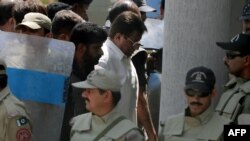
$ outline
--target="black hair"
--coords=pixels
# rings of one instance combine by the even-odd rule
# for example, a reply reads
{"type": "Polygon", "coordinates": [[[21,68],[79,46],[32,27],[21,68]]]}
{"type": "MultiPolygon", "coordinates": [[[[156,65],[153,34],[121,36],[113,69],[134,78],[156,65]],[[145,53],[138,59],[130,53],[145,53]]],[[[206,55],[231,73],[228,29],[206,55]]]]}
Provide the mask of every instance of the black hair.
{"type": "Polygon", "coordinates": [[[9,19],[13,17],[13,10],[15,3],[13,2],[0,2],[0,18],[1,16],[0,21],[0,25],[2,25],[6,24],[6,23],[9,19]]]}
{"type": "Polygon", "coordinates": [[[43,14],[47,16],[47,12],[46,8],[40,1],[34,0],[30,0],[26,1],[18,1],[16,2],[13,15],[16,22],[16,24],[17,24],[21,23],[24,17],[27,13],[33,12],[37,12],[43,14]]]}
{"type": "MultiPolygon", "coordinates": [[[[0,88],[2,89],[6,87],[7,85],[7,80],[8,78],[6,74],[0,74],[0,88]]],[[[6,71],[6,69],[4,65],[0,64],[0,70],[6,71]]]]}
{"type": "Polygon", "coordinates": [[[113,106],[116,106],[120,100],[121,98],[121,93],[119,92],[112,92],[113,102],[113,106]]]}
{"type": "Polygon", "coordinates": [[[139,12],[139,10],[136,4],[131,1],[118,1],[120,2],[115,3],[113,7],[109,12],[108,18],[110,21],[112,23],[118,15],[125,11],[131,11],[135,13],[139,12]]]}
{"type": "Polygon", "coordinates": [[[70,35],[71,32],[75,25],[79,24],[77,23],[82,23],[84,20],[78,15],[72,11],[70,10],[62,10],[57,13],[56,14],[52,22],[52,26],[51,31],[53,35],[53,36],[57,38],[57,36],[63,33],[70,35]]]}
{"type": "Polygon", "coordinates": [[[71,5],[75,4],[76,3],[85,4],[89,5],[93,0],[58,0],[59,2],[63,2],[68,4],[71,5]]]}
{"type": "Polygon", "coordinates": [[[89,45],[95,43],[99,43],[104,42],[107,38],[107,34],[104,29],[96,24],[90,22],[86,22],[84,23],[80,23],[75,26],[72,30],[70,37],[70,41],[74,43],[76,47],[79,43],[82,43],[86,45],[89,45]]]}
{"type": "Polygon", "coordinates": [[[126,11],[126,12],[121,13],[114,21],[111,26],[110,33],[110,37],[113,39],[117,32],[118,33],[128,36],[128,37],[135,32],[137,32],[142,35],[145,32],[143,31],[147,31],[147,29],[144,23],[140,17],[136,14],[130,11],[126,11]]]}
{"type": "MultiPolygon", "coordinates": [[[[112,102],[113,106],[114,107],[117,105],[121,98],[121,93],[119,92],[115,92],[111,91],[112,95],[112,100],[113,104],[112,102]]],[[[107,90],[100,89],[98,89],[101,95],[107,90]]]]}
{"type": "Polygon", "coordinates": [[[165,0],[161,0],[161,8],[164,9],[165,9],[165,0]]]}
{"type": "Polygon", "coordinates": [[[72,7],[68,4],[61,2],[53,2],[55,3],[51,3],[47,5],[47,10],[48,16],[52,21],[56,13],[62,10],[70,10],[72,7]]]}

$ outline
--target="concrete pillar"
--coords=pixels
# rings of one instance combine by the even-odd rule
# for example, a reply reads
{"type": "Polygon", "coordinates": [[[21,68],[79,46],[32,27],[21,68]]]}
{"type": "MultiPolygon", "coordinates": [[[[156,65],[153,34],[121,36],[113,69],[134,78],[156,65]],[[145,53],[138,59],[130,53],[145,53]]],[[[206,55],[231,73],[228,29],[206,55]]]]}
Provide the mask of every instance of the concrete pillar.
{"type": "Polygon", "coordinates": [[[87,11],[89,18],[90,21],[95,23],[101,26],[102,26],[106,23],[105,22],[108,15],[109,9],[112,7],[113,3],[117,0],[93,0],[93,1],[90,5],[88,10],[87,11]]]}
{"type": "Polygon", "coordinates": [[[228,79],[228,76],[226,68],[223,63],[222,59],[224,55],[224,51],[217,47],[215,43],[217,41],[226,41],[230,39],[233,33],[242,31],[241,30],[239,18],[241,11],[241,5],[246,1],[242,0],[240,1],[228,0],[166,0],[165,7],[165,15],[164,19],[165,25],[164,39],[163,62],[161,98],[160,117],[160,121],[166,120],[171,115],[183,112],[186,105],[183,88],[184,88],[186,72],[193,67],[202,65],[211,68],[215,73],[217,79],[216,86],[218,94],[213,105],[216,105],[221,94],[223,86],[228,79]]]}

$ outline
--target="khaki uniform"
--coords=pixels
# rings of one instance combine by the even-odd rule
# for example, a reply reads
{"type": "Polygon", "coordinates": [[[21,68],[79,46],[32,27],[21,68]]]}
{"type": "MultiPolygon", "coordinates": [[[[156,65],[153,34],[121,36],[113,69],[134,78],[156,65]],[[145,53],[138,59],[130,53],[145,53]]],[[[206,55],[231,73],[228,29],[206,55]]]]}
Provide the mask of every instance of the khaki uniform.
{"type": "Polygon", "coordinates": [[[5,87],[0,93],[0,141],[32,141],[31,124],[30,119],[25,108],[23,103],[18,100],[17,98],[12,95],[8,87],[5,87]]]}
{"type": "Polygon", "coordinates": [[[216,112],[218,112],[220,116],[221,115],[222,115],[230,119],[231,121],[236,123],[237,125],[237,120],[238,116],[242,113],[246,114],[250,114],[250,82],[240,78],[233,77],[225,86],[226,90],[221,97],[219,102],[216,108],[216,112]]]}
{"type": "MultiPolygon", "coordinates": [[[[116,119],[121,115],[114,110],[109,113],[103,117],[99,117],[90,113],[83,114],[73,118],[72,123],[73,125],[71,131],[71,141],[92,141],[109,125],[116,119]]],[[[124,120],[123,120],[117,124],[106,133],[103,137],[98,140],[100,141],[144,141],[144,137],[141,132],[136,126],[134,123],[126,119],[124,120]]]]}
{"type": "Polygon", "coordinates": [[[200,115],[196,117],[191,117],[187,116],[183,113],[173,116],[168,120],[165,122],[163,130],[161,133],[160,138],[161,136],[160,141],[217,141],[221,140],[221,137],[223,132],[224,124],[230,123],[229,122],[229,120],[214,113],[212,107],[210,106],[207,110],[200,115]]]}

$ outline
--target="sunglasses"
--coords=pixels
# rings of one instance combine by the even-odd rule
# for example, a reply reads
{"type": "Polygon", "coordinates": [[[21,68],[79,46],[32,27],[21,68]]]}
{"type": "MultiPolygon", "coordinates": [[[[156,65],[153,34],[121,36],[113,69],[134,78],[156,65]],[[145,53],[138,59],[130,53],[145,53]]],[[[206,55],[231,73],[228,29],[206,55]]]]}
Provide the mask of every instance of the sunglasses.
{"type": "Polygon", "coordinates": [[[127,36],[124,37],[126,38],[132,43],[132,47],[136,49],[137,49],[141,46],[144,46],[139,42],[135,42],[127,36]]]}
{"type": "Polygon", "coordinates": [[[227,52],[226,55],[227,59],[231,60],[237,57],[243,57],[245,55],[238,53],[227,52]]]}
{"type": "Polygon", "coordinates": [[[186,95],[190,97],[199,96],[197,97],[202,97],[202,98],[206,97],[210,95],[210,92],[203,92],[196,90],[192,89],[189,89],[185,90],[186,95]]]}

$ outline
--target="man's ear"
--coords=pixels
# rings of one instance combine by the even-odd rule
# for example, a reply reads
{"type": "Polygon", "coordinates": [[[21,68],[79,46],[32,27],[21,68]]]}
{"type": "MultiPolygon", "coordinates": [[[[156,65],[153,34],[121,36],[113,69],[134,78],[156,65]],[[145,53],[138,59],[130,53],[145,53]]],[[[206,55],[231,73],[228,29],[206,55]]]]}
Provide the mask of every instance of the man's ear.
{"type": "Polygon", "coordinates": [[[53,38],[53,34],[50,32],[46,34],[45,37],[49,38],[53,38]]]}
{"type": "Polygon", "coordinates": [[[5,24],[7,29],[6,30],[14,32],[15,30],[16,22],[14,18],[12,17],[10,18],[9,18],[7,22],[5,24]]]}
{"type": "Polygon", "coordinates": [[[79,43],[76,48],[76,52],[83,54],[85,54],[87,50],[87,46],[85,44],[81,43],[79,43]]]}
{"type": "Polygon", "coordinates": [[[58,37],[59,40],[69,41],[69,36],[66,34],[60,34],[58,37]]]}
{"type": "Polygon", "coordinates": [[[112,100],[112,92],[110,90],[106,90],[104,93],[104,97],[105,97],[104,101],[106,102],[110,102],[108,101],[112,100]]]}
{"type": "Polygon", "coordinates": [[[245,64],[246,66],[250,66],[250,55],[246,55],[244,58],[245,60],[245,64]]]}
{"type": "Polygon", "coordinates": [[[12,17],[8,20],[9,23],[15,27],[16,23],[15,19],[12,17]]]}
{"type": "Polygon", "coordinates": [[[82,62],[83,61],[83,57],[87,51],[87,48],[84,44],[80,43],[75,47],[75,53],[74,57],[77,61],[78,59],[78,62],[82,62]]]}
{"type": "Polygon", "coordinates": [[[214,88],[211,93],[212,97],[215,97],[217,94],[217,92],[215,88],[214,88]]]}
{"type": "Polygon", "coordinates": [[[162,20],[164,17],[164,10],[162,6],[160,8],[160,14],[162,20]]]}
{"type": "Polygon", "coordinates": [[[125,36],[120,33],[116,33],[113,39],[113,41],[118,47],[119,45],[122,41],[122,37],[125,36]]]}

